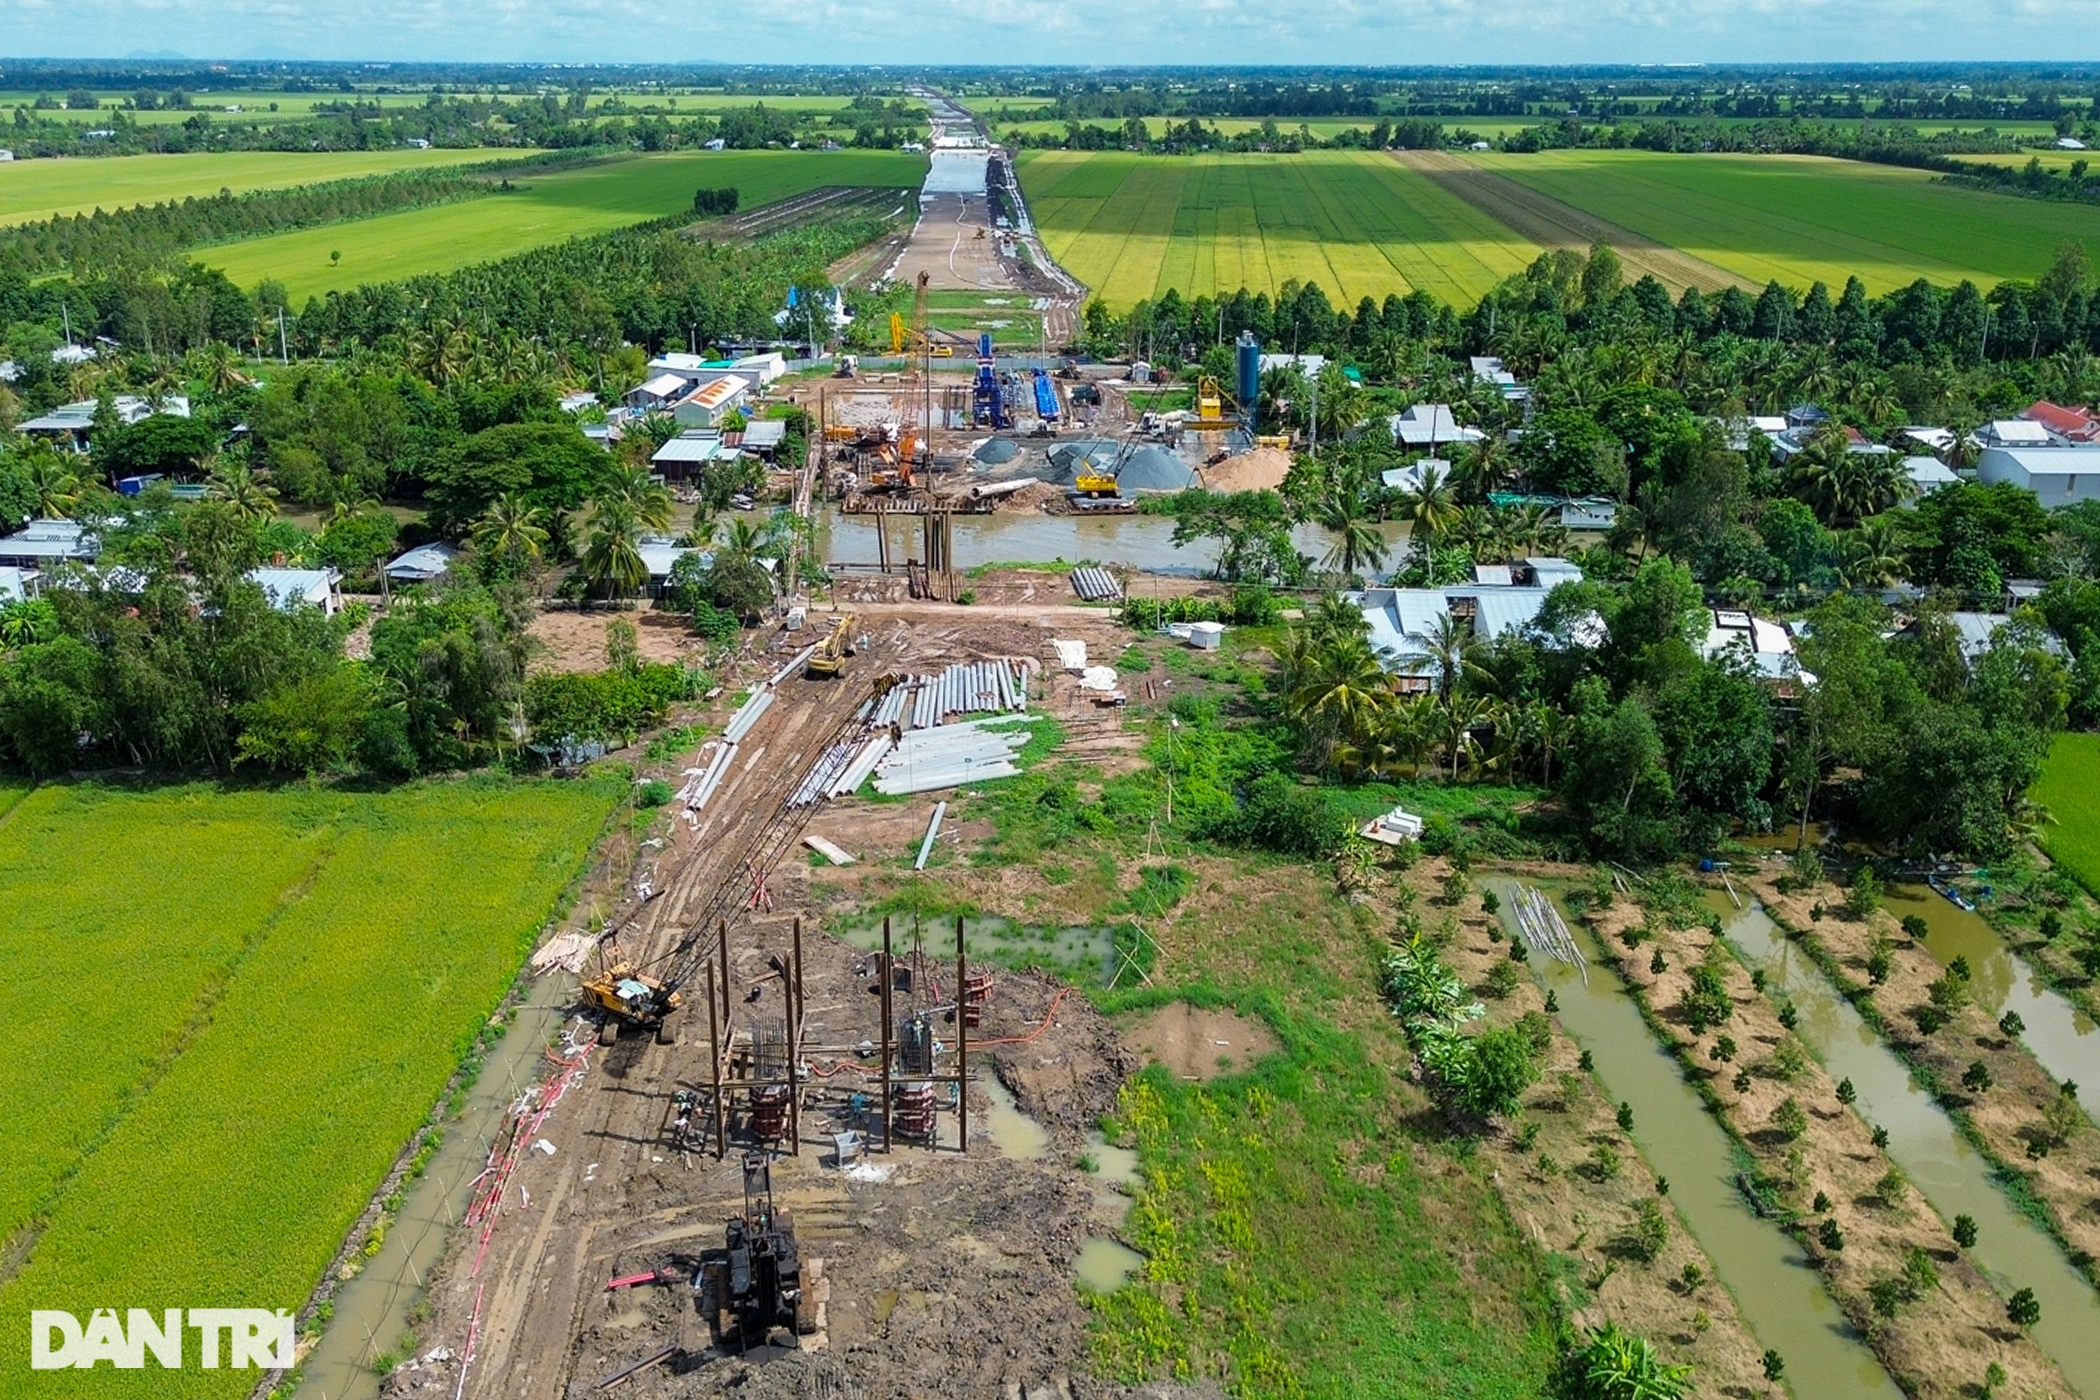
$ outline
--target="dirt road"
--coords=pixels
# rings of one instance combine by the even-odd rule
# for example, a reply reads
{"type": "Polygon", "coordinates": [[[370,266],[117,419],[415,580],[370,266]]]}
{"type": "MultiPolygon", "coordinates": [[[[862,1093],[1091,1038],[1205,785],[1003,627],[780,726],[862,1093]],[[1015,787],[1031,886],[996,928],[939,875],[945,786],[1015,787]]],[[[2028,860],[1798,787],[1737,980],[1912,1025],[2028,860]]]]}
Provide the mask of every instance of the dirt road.
{"type": "MultiPolygon", "coordinates": [[[[826,1328],[803,1349],[768,1358],[721,1358],[689,1285],[607,1291],[608,1279],[683,1261],[720,1244],[724,1219],[742,1209],[742,1095],[733,1096],[729,1157],[675,1151],[667,1129],[676,1092],[708,1083],[704,1008],[687,1006],[672,1046],[635,1033],[591,1052],[586,1072],[554,1110],[508,1184],[487,1246],[467,1231],[432,1284],[421,1357],[387,1379],[385,1396],[501,1398],[596,1396],[604,1377],[669,1345],[693,1360],[642,1372],[621,1387],[637,1397],[705,1395],[897,1397],[1211,1395],[1216,1391],[1103,1384],[1087,1374],[1086,1315],[1073,1285],[1072,1263],[1102,1209],[1098,1188],[1074,1166],[1085,1137],[1135,1063],[1099,1015],[1039,976],[999,973],[972,1059],[970,1154],[956,1151],[956,1115],[943,1112],[939,1150],[900,1144],[851,1177],[830,1162],[833,1131],[871,1124],[869,1083],[854,1047],[881,1034],[866,954],[824,931],[829,902],[842,896],[797,857],[772,870],[769,908],[731,925],[732,1026],[758,1039],[782,1034],[782,991],[770,961],[790,948],[794,915],[804,916],[806,1084],[798,1154],[781,1154],[773,1168],[777,1201],[793,1210],[804,1255],[825,1260],[826,1328]],[[983,1086],[995,1074],[1041,1131],[1033,1146],[983,1086]],[[463,1385],[459,1359],[473,1336],[463,1385]]],[[[846,682],[786,678],[695,830],[678,821],[653,873],[662,893],[640,910],[628,943],[644,959],[672,945],[723,880],[739,880],[742,853],[876,675],[1013,649],[1025,632],[1045,651],[1050,631],[954,608],[913,619],[902,609],[869,618],[868,642],[846,682]]],[[[821,829],[870,860],[900,858],[924,817],[900,825],[852,800],[824,809],[821,829]]],[[[954,976],[951,945],[934,942],[909,994],[934,1005],[954,976]]]]}
{"type": "Polygon", "coordinates": [[[1394,159],[1544,248],[1585,250],[1600,240],[1617,251],[1631,280],[1650,273],[1677,295],[1694,284],[1706,292],[1734,285],[1755,293],[1759,285],[1731,272],[1540,193],[1454,153],[1428,151],[1394,152],[1394,159]]]}

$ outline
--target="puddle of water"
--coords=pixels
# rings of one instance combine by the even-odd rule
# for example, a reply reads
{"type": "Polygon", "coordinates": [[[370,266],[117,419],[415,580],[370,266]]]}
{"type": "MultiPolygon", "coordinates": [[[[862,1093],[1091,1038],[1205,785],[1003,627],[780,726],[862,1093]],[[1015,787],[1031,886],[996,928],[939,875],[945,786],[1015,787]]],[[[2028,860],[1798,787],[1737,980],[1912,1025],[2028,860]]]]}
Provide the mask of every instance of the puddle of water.
{"type": "Polygon", "coordinates": [[[1127,1282],[1144,1264],[1144,1256],[1113,1240],[1100,1236],[1090,1236],[1084,1242],[1075,1262],[1075,1271],[1082,1286],[1096,1292],[1113,1292],[1127,1282]]]}
{"type": "Polygon", "coordinates": [[[1129,1192],[1137,1171],[1137,1151],[1108,1144],[1103,1136],[1097,1131],[1088,1135],[1086,1154],[1096,1166],[1091,1178],[1093,1193],[1093,1214],[1097,1221],[1113,1229],[1120,1228],[1127,1218],[1132,1202],[1129,1192]]]}
{"type": "Polygon", "coordinates": [[[2069,1265],[2058,1246],[2041,1229],[2015,1211],[1991,1181],[1989,1164],[1962,1139],[1948,1116],[1912,1080],[1906,1067],[1830,984],[1806,954],[1785,939],[1760,906],[1754,904],[1727,924],[1725,936],[1755,965],[1780,980],[1800,1015],[1796,1030],[1834,1077],[1853,1081],[1860,1115],[1889,1132],[1888,1153],[1946,1221],[1965,1213],[1979,1222],[1978,1242],[1969,1254],[2005,1292],[2032,1287],[2042,1304],[2042,1319],[2032,1334],[2080,1395],[2100,1396],[2100,1348],[2091,1343],[2100,1333],[2100,1297],[2069,1265]]]}
{"type": "Polygon", "coordinates": [[[1996,1016],[2008,1010],[2018,1012],[2025,1026],[2021,1040],[2055,1079],[2100,1085],[2100,1028],[2042,982],[2035,972],[2009,949],[1997,931],[1978,913],[1962,910],[1926,886],[1902,885],[1891,888],[1886,907],[1898,917],[1915,914],[1925,918],[1928,929],[1925,945],[1944,966],[1958,956],[1966,957],[1972,972],[1970,991],[1977,1001],[1996,1016]]]}
{"type": "Polygon", "coordinates": [[[302,1380],[293,1400],[376,1400],[380,1380],[369,1367],[374,1355],[393,1350],[409,1326],[408,1315],[444,1251],[450,1232],[466,1210],[503,1112],[535,1075],[541,1049],[567,1019],[575,1000],[575,981],[558,974],[540,979],[504,1037],[491,1051],[459,1115],[444,1124],[445,1140],[429,1162],[424,1177],[406,1187],[403,1204],[379,1252],[355,1278],[336,1287],[332,1319],[303,1364],[302,1380]]]}
{"type": "Polygon", "coordinates": [[[989,1107],[984,1116],[986,1128],[994,1144],[1005,1157],[1026,1160],[1041,1158],[1048,1144],[1048,1133],[1039,1123],[1021,1111],[1011,1091],[994,1074],[986,1074],[978,1083],[989,1101],[989,1107]]]}
{"type": "MultiPolygon", "coordinates": [[[[1795,1394],[1900,1400],[1901,1392],[1865,1345],[1856,1337],[1799,1247],[1773,1223],[1756,1217],[1737,1190],[1733,1143],[1653,1036],[1604,953],[1585,927],[1570,919],[1569,928],[1592,965],[1586,983],[1576,969],[1551,959],[1533,958],[1530,965],[1557,996],[1560,1022],[1594,1058],[1597,1074],[1612,1098],[1632,1104],[1637,1124],[1669,1125],[1669,1131],[1634,1133],[1647,1162],[1671,1183],[1671,1200],[1702,1245],[1760,1346],[1780,1351],[1795,1394]]],[[[1513,928],[1514,886],[1497,881],[1505,923],[1513,928]]]]}
{"type": "MultiPolygon", "coordinates": [[[[1103,986],[1113,976],[1118,961],[1112,929],[1081,926],[1056,928],[1025,925],[995,915],[965,919],[965,949],[971,963],[983,962],[1008,968],[1041,970],[1078,985],[1103,986]]],[[[922,924],[919,934],[930,977],[945,982],[953,977],[954,932],[952,919],[937,919],[922,924]]],[[[873,951],[882,946],[882,919],[856,916],[829,929],[852,946],[873,951]]],[[[909,957],[913,934],[911,916],[892,917],[892,947],[900,964],[909,957]]]]}

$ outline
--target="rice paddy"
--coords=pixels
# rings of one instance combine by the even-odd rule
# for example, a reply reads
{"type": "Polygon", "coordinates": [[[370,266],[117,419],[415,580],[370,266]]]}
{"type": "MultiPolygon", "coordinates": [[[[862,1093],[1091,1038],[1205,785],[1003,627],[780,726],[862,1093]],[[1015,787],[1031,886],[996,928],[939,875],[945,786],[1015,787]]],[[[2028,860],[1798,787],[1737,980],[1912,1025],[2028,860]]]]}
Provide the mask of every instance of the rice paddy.
{"type": "Polygon", "coordinates": [[[0,163],[0,224],[34,221],[54,216],[219,194],[222,189],[237,193],[266,188],[281,188],[398,171],[494,161],[529,153],[494,149],[430,150],[401,149],[314,154],[263,152],[22,160],[0,163]]]}
{"type": "Polygon", "coordinates": [[[1923,171],[1818,157],[1665,154],[1633,151],[1555,151],[1529,155],[1475,155],[1478,164],[1553,198],[1760,283],[1773,279],[1800,288],[1820,279],[1835,287],[1857,274],[1875,294],[1924,278],[1949,285],[1967,277],[1985,288],[1999,280],[2034,277],[2046,269],[2061,242],[2078,239],[2100,260],[2100,207],[2019,198],[1938,184],[1923,171]]]}
{"type": "Polygon", "coordinates": [[[889,152],[705,151],[641,156],[517,178],[515,191],[479,199],[258,238],[212,248],[199,255],[244,288],[271,278],[285,285],[296,303],[310,296],[428,273],[442,273],[574,237],[592,234],[690,210],[696,187],[735,187],[746,210],[824,186],[916,187],[924,177],[926,157],[889,152]]]}
{"type": "Polygon", "coordinates": [[[2095,811],[2094,794],[2100,791],[2100,734],[2065,733],[2057,736],[2031,797],[2048,810],[2052,820],[2042,828],[2040,842],[2049,857],[2089,890],[2100,895],[2100,812],[2095,811]]]}
{"type": "MultiPolygon", "coordinates": [[[[488,781],[429,783],[385,793],[45,785],[0,816],[0,995],[15,1014],[16,1048],[0,1072],[0,1105],[14,1135],[0,1195],[0,1237],[9,1240],[11,1276],[0,1290],[0,1327],[19,1340],[31,1308],[214,1306],[299,1307],[491,1011],[622,790],[621,784],[488,781]]],[[[230,1370],[40,1376],[9,1367],[0,1394],[239,1396],[255,1377],[230,1370]]]]}
{"type": "Polygon", "coordinates": [[[1420,289],[1457,304],[1470,304],[1502,278],[1522,269],[1539,250],[1496,221],[1379,153],[1322,151],[1296,155],[1156,157],[1125,153],[1029,152],[1019,158],[1019,173],[1038,229],[1053,256],[1118,310],[1174,287],[1189,296],[1248,288],[1273,291],[1287,281],[1319,284],[1338,305],[1420,289]]]}

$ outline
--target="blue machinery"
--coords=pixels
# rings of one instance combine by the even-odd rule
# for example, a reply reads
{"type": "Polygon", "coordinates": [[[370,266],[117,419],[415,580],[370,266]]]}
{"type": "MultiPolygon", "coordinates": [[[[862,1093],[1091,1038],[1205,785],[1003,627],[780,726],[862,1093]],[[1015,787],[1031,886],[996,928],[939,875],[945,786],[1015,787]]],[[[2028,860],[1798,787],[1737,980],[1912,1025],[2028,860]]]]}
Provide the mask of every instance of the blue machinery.
{"type": "Polygon", "coordinates": [[[1038,416],[1047,423],[1054,422],[1060,417],[1060,406],[1053,381],[1045,370],[1039,368],[1034,371],[1033,386],[1038,416]]]}
{"type": "Polygon", "coordinates": [[[979,426],[1003,429],[1012,427],[1011,410],[1006,397],[1006,390],[997,373],[990,332],[984,332],[979,335],[977,372],[973,387],[973,421],[979,426]]]}

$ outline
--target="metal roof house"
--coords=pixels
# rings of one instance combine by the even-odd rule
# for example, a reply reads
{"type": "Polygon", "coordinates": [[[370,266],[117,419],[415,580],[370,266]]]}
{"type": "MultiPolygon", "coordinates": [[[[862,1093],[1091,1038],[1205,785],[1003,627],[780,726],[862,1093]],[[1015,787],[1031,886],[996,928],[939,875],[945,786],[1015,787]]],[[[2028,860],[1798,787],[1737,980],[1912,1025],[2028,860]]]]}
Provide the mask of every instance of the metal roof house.
{"type": "Polygon", "coordinates": [[[639,412],[665,411],[688,391],[691,381],[683,375],[673,372],[658,373],[626,394],[624,400],[627,405],[639,412]]]}
{"type": "MultiPolygon", "coordinates": [[[[1954,630],[1964,660],[1972,665],[1990,649],[1997,634],[2015,619],[2011,614],[1970,611],[1959,611],[1946,614],[1946,620],[1954,630]]],[[[2054,630],[2043,629],[2040,646],[2054,655],[2068,659],[2068,650],[2054,630]]],[[[1903,630],[1909,634],[1915,634],[1921,624],[1915,622],[1903,630]]]]}
{"type": "Polygon", "coordinates": [[[1748,664],[1759,679],[1779,690],[1792,690],[1803,684],[1814,684],[1815,676],[1800,671],[1792,631],[1786,624],[1756,616],[1746,610],[1717,608],[1708,613],[1708,629],[1700,650],[1709,661],[1732,653],[1748,664]]]}
{"type": "Polygon", "coordinates": [[[1500,357],[1476,356],[1469,359],[1469,370],[1476,381],[1494,388],[1508,402],[1521,402],[1529,398],[1530,390],[1518,382],[1515,375],[1506,370],[1500,357]]]}
{"type": "Polygon", "coordinates": [[[666,441],[651,457],[652,466],[668,481],[682,481],[701,475],[711,463],[735,461],[740,454],[737,449],[726,445],[720,432],[711,429],[684,432],[666,441]]]}
{"type": "Polygon", "coordinates": [[[1474,636],[1491,641],[1527,629],[1535,620],[1555,585],[1582,579],[1580,568],[1565,559],[1541,556],[1501,565],[1476,566],[1476,582],[1436,588],[1375,588],[1347,596],[1360,608],[1370,629],[1370,642],[1384,669],[1396,675],[1402,690],[1429,690],[1440,679],[1430,637],[1445,615],[1468,620],[1474,636]]]}
{"type": "Polygon", "coordinates": [[[446,574],[461,552],[456,547],[442,542],[420,545],[404,553],[389,563],[385,570],[387,578],[397,583],[419,583],[431,581],[446,574]]]}
{"type": "Polygon", "coordinates": [[[671,406],[672,415],[682,425],[704,428],[719,428],[723,419],[729,414],[738,410],[749,397],[751,390],[750,382],[738,375],[724,375],[699,386],[671,406]]]}
{"type": "Polygon", "coordinates": [[[2042,447],[2022,448],[1988,447],[1979,455],[1977,470],[1979,480],[1989,485],[2006,481],[2034,492],[2045,507],[2063,506],[2079,501],[2100,499],[2100,446],[2084,447],[2042,447]]]}
{"type": "Polygon", "coordinates": [[[37,585],[41,578],[40,571],[10,565],[0,567],[0,603],[18,601],[37,596],[37,585]]]}
{"type": "Polygon", "coordinates": [[[1961,478],[1935,456],[1910,456],[1903,459],[1902,465],[1914,495],[1921,497],[1947,485],[1956,484],[1961,478]]]}
{"type": "Polygon", "coordinates": [[[1458,425],[1449,406],[1442,404],[1416,404],[1388,419],[1395,444],[1403,447],[1430,449],[1443,444],[1479,442],[1486,436],[1480,430],[1458,425]]]}
{"type": "Polygon", "coordinates": [[[249,570],[246,577],[260,586],[272,605],[281,611],[292,611],[301,606],[314,606],[332,616],[341,610],[342,602],[339,589],[340,575],[333,569],[265,568],[249,570]]]}
{"type": "Polygon", "coordinates": [[[92,563],[100,554],[100,540],[85,526],[73,520],[34,520],[20,531],[0,539],[0,565],[28,569],[47,569],[54,565],[67,562],[92,563]]]}
{"type": "MultiPolygon", "coordinates": [[[[87,451],[97,404],[93,399],[65,404],[18,424],[16,430],[24,435],[42,437],[78,451],[87,451]]],[[[132,395],[117,395],[113,402],[117,417],[127,427],[157,413],[186,418],[192,413],[189,400],[182,396],[170,396],[161,400],[158,409],[148,398],[132,395]]]]}

